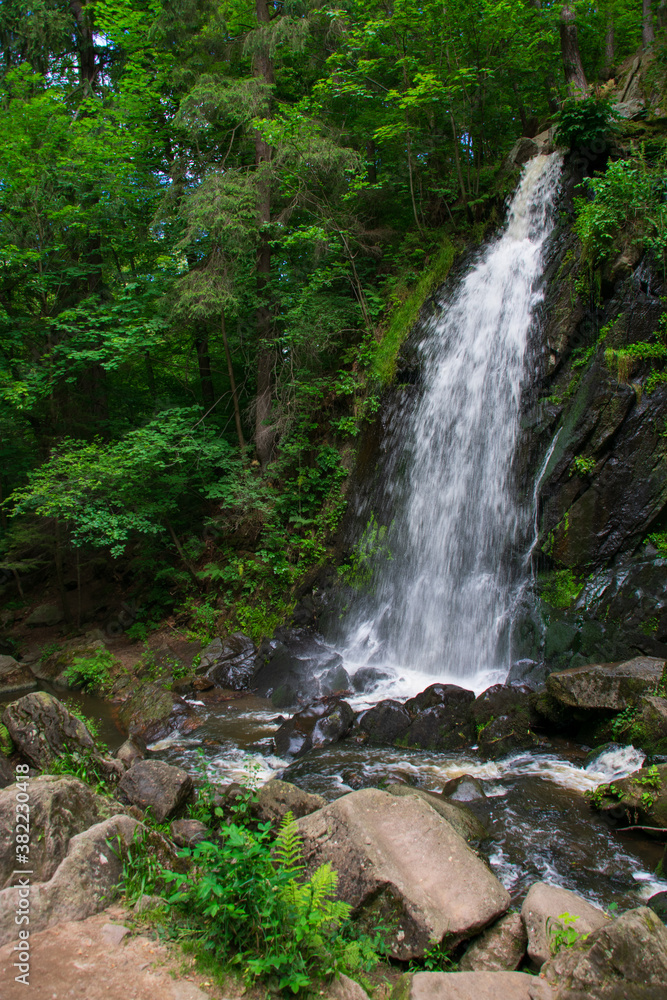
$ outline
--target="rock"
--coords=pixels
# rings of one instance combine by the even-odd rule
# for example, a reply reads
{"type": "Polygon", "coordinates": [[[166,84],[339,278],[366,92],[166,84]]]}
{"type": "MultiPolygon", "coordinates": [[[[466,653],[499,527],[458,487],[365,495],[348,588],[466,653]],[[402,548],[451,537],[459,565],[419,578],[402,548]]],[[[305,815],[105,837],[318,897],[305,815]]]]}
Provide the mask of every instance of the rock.
{"type": "Polygon", "coordinates": [[[150,744],[166,737],[176,730],[186,727],[195,728],[203,721],[186,701],[172,691],[165,689],[165,681],[147,679],[138,683],[132,676],[123,676],[122,681],[114,685],[113,694],[115,705],[115,716],[120,727],[126,730],[132,738],[141,743],[150,744]]]}
{"type": "Polygon", "coordinates": [[[405,735],[413,720],[403,705],[396,701],[388,699],[379,702],[371,708],[361,713],[357,718],[355,726],[355,731],[377,743],[391,744],[398,739],[405,735]]]}
{"type": "Polygon", "coordinates": [[[127,739],[116,752],[116,757],[128,770],[138,760],[144,759],[144,751],[131,739],[127,739]]]}
{"type": "Polygon", "coordinates": [[[64,676],[65,670],[71,665],[75,657],[83,657],[90,656],[107,649],[105,635],[100,629],[94,629],[59,644],[57,649],[48,655],[44,655],[49,651],[44,649],[40,651],[31,665],[31,669],[35,676],[41,679],[51,681],[65,687],[71,686],[64,676]]]}
{"type": "Polygon", "coordinates": [[[667,924],[667,891],[661,891],[651,896],[646,902],[646,906],[655,912],[664,924],[667,924]]]}
{"type": "Polygon", "coordinates": [[[101,935],[106,944],[112,947],[118,947],[130,932],[130,928],[120,924],[116,924],[106,923],[101,930],[101,935]]]}
{"type": "Polygon", "coordinates": [[[175,814],[187,804],[194,796],[194,787],[192,779],[186,771],[157,760],[141,760],[136,762],[122,777],[118,787],[118,795],[121,800],[135,805],[144,810],[150,808],[154,818],[158,823],[175,814]]]}
{"type": "Polygon", "coordinates": [[[354,720],[354,712],[347,702],[323,700],[298,713],[281,725],[274,735],[274,743],[277,753],[281,756],[301,756],[310,750],[337,742],[346,736],[350,729],[354,720]]]}
{"type": "Polygon", "coordinates": [[[641,768],[626,777],[598,787],[592,800],[594,805],[605,815],[612,825],[633,826],[641,825],[667,828],[667,764],[641,768]]]}
{"type": "Polygon", "coordinates": [[[484,826],[470,810],[462,805],[456,804],[437,794],[421,789],[411,787],[404,784],[394,783],[387,786],[386,791],[395,796],[417,795],[447,821],[461,837],[467,841],[478,841],[486,839],[488,833],[484,826]]]}
{"type": "Polygon", "coordinates": [[[170,836],[176,846],[181,848],[192,847],[198,843],[206,839],[209,833],[208,827],[203,823],[197,820],[189,819],[174,820],[170,825],[170,836]]]}
{"type": "Polygon", "coordinates": [[[527,137],[520,137],[515,143],[505,161],[505,169],[511,169],[516,166],[521,166],[534,156],[540,152],[540,147],[535,140],[527,137]]]}
{"type": "Polygon", "coordinates": [[[538,978],[524,973],[514,972],[437,972],[422,972],[401,977],[389,1000],[552,1000],[553,995],[550,986],[538,978]]]}
{"type": "Polygon", "coordinates": [[[528,937],[528,955],[538,968],[551,957],[550,941],[552,936],[551,929],[559,923],[565,926],[558,918],[564,913],[577,918],[575,923],[570,925],[578,934],[587,934],[609,923],[609,917],[601,910],[574,893],[559,887],[540,882],[532,885],[522,906],[521,913],[528,937]]]}
{"type": "Polygon", "coordinates": [[[22,755],[40,770],[46,768],[51,761],[65,750],[94,750],[94,742],[83,722],[71,714],[59,700],[45,692],[33,692],[10,704],[2,714],[2,721],[7,728],[14,743],[22,755]]]}
{"type": "Polygon", "coordinates": [[[18,663],[12,656],[0,655],[0,698],[17,692],[33,690],[37,685],[37,680],[29,668],[18,663]]]}
{"type": "Polygon", "coordinates": [[[530,689],[521,686],[495,685],[485,691],[476,698],[471,710],[472,717],[477,730],[477,742],[482,753],[491,758],[502,756],[512,750],[535,746],[539,741],[532,729],[533,715],[530,689]]]}
{"type": "Polygon", "coordinates": [[[543,973],[554,990],[554,1000],[664,1000],[667,996],[667,929],[652,910],[644,906],[625,912],[616,919],[593,931],[587,939],[570,948],[564,948],[544,966],[543,973]]]}
{"type": "MultiPolygon", "coordinates": [[[[30,934],[67,920],[81,920],[105,908],[117,893],[122,871],[124,857],[139,825],[137,821],[126,815],[116,815],[74,836],[70,841],[66,857],[61,861],[51,879],[45,882],[32,883],[30,890],[30,934]]],[[[14,885],[0,891],[0,945],[15,939],[16,930],[15,918],[19,892],[14,885]]]]}
{"type": "Polygon", "coordinates": [[[352,683],[349,675],[343,666],[341,657],[341,662],[335,666],[328,668],[319,678],[320,689],[323,696],[328,696],[350,692],[352,689],[352,683]]]}
{"type": "Polygon", "coordinates": [[[654,695],[666,664],[664,660],[652,657],[637,657],[631,660],[617,663],[589,664],[550,674],[547,680],[547,689],[550,695],[566,706],[588,709],[603,709],[621,711],[638,701],[642,695],[654,695]]]}
{"type": "Polygon", "coordinates": [[[0,751],[0,789],[4,788],[14,783],[15,779],[15,772],[12,765],[0,751]]]}
{"type": "Polygon", "coordinates": [[[527,935],[520,913],[512,913],[506,915],[482,933],[468,948],[460,963],[460,970],[465,971],[512,971],[518,968],[525,955],[527,946],[527,935]]]}
{"type": "Polygon", "coordinates": [[[406,701],[404,706],[411,715],[415,715],[428,709],[438,706],[451,706],[454,711],[458,711],[460,716],[465,716],[466,709],[474,702],[475,696],[473,692],[456,685],[436,683],[431,685],[414,697],[406,701]]]}
{"type": "Polygon", "coordinates": [[[442,789],[442,796],[456,802],[467,802],[487,798],[481,781],[470,774],[465,774],[448,780],[442,789]]]}
{"type": "MultiPolygon", "coordinates": [[[[75,778],[67,776],[42,775],[29,778],[30,814],[31,828],[38,832],[30,840],[30,866],[35,881],[48,881],[65,856],[70,839],[108,816],[112,808],[109,800],[95,794],[89,786],[75,778]]],[[[11,883],[15,866],[13,849],[17,787],[13,784],[0,792],[0,889],[11,883]]]]}
{"type": "Polygon", "coordinates": [[[133,906],[133,910],[136,914],[140,915],[148,911],[160,909],[166,904],[165,898],[154,895],[142,894],[137,900],[133,906]]]}
{"type": "Polygon", "coordinates": [[[534,691],[544,687],[548,673],[546,666],[543,662],[526,658],[524,659],[516,660],[512,665],[506,681],[508,685],[518,685],[529,688],[534,691]]]}
{"type": "Polygon", "coordinates": [[[26,620],[24,624],[30,627],[49,627],[59,624],[63,619],[63,614],[61,609],[58,605],[52,604],[44,604],[35,608],[26,620]]]}
{"type": "Polygon", "coordinates": [[[386,941],[391,956],[404,960],[421,956],[436,941],[452,946],[480,931],[507,910],[510,898],[504,887],[447,822],[416,794],[397,797],[373,788],[350,793],[297,822],[304,841],[304,854],[309,870],[327,861],[339,873],[337,895],[352,905],[354,915],[362,928],[383,925],[391,929],[386,941]]]}
{"type": "Polygon", "coordinates": [[[256,801],[251,806],[252,814],[262,822],[270,822],[278,826],[287,812],[291,812],[296,820],[312,813],[326,805],[325,799],[318,795],[311,794],[290,783],[276,779],[271,779],[262,786],[256,793],[256,801]]]}
{"type": "Polygon", "coordinates": [[[267,652],[258,657],[259,666],[252,680],[252,688],[260,696],[270,698],[275,707],[281,709],[316,699],[323,694],[319,678],[342,663],[341,656],[322,643],[312,632],[302,629],[279,629],[267,652]]]}
{"type": "Polygon", "coordinates": [[[368,995],[364,989],[358,983],[340,972],[328,987],[328,996],[334,1000],[368,1000],[368,995]]]}
{"type": "Polygon", "coordinates": [[[384,681],[390,678],[389,674],[377,668],[371,667],[362,667],[355,672],[351,679],[355,691],[360,692],[372,692],[384,681]]]}
{"type": "Polygon", "coordinates": [[[654,754],[667,754],[667,699],[655,696],[648,695],[640,698],[638,706],[640,717],[634,722],[641,734],[638,741],[641,742],[642,748],[654,754]]]}
{"type": "Polygon", "coordinates": [[[256,667],[256,652],[254,644],[250,638],[241,633],[236,633],[225,640],[216,639],[202,652],[198,671],[201,672],[201,664],[205,662],[209,665],[206,676],[217,686],[234,690],[247,690],[256,667]]]}
{"type": "Polygon", "coordinates": [[[408,746],[443,751],[467,747],[473,742],[474,730],[469,710],[474,700],[474,693],[454,685],[443,685],[435,684],[404,704],[405,709],[412,714],[417,716],[410,726],[403,740],[408,746]]]}

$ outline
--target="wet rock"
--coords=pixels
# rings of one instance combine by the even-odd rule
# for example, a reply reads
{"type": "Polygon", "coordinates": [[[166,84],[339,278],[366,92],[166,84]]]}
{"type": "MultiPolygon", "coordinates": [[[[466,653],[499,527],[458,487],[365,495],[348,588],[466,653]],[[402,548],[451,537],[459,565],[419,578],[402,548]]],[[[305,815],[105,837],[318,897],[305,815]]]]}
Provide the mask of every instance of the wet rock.
{"type": "Polygon", "coordinates": [[[651,695],[640,698],[638,706],[639,710],[639,718],[634,722],[641,734],[638,739],[644,749],[655,754],[667,754],[667,699],[651,695]]]}
{"type": "Polygon", "coordinates": [[[535,883],[530,889],[522,906],[521,915],[528,937],[528,955],[534,964],[539,968],[552,956],[551,943],[554,931],[558,925],[565,927],[564,922],[558,919],[564,914],[578,919],[570,926],[579,934],[588,934],[610,923],[609,917],[601,910],[578,895],[562,888],[544,883],[535,883]]]}
{"type": "Polygon", "coordinates": [[[224,640],[216,639],[201,654],[199,672],[202,672],[201,667],[202,661],[208,663],[207,677],[217,686],[233,690],[246,690],[249,686],[256,668],[256,652],[254,644],[250,638],[241,633],[236,633],[224,640]]]}
{"type": "Polygon", "coordinates": [[[252,679],[252,688],[259,696],[270,698],[276,708],[288,708],[318,698],[322,693],[319,676],[343,662],[340,655],[335,653],[310,632],[300,629],[278,629],[275,638],[262,657],[258,657],[260,664],[252,679]]]}
{"type": "Polygon", "coordinates": [[[83,722],[71,714],[59,700],[45,692],[32,692],[8,706],[2,716],[2,721],[7,728],[16,747],[23,756],[40,770],[46,768],[51,761],[65,750],[94,750],[94,742],[83,722]]]}
{"type": "Polygon", "coordinates": [[[171,838],[177,847],[184,848],[194,847],[198,843],[206,839],[209,833],[208,827],[203,823],[197,820],[189,819],[181,819],[173,821],[170,825],[170,834],[171,838]]]}
{"type": "Polygon", "coordinates": [[[641,768],[624,778],[599,786],[593,799],[593,803],[607,818],[610,825],[625,826],[647,826],[667,828],[667,764],[641,768]]]}
{"type": "Polygon", "coordinates": [[[194,710],[183,698],[166,688],[163,680],[148,680],[144,683],[138,683],[130,677],[121,689],[114,688],[115,715],[119,725],[127,731],[131,737],[143,743],[150,744],[166,737],[179,728],[183,731],[186,725],[194,728],[203,721],[194,710]]]}
{"type": "Polygon", "coordinates": [[[621,711],[637,701],[643,695],[653,695],[660,681],[665,667],[665,660],[652,657],[637,657],[632,660],[618,663],[592,664],[573,668],[557,673],[552,673],[547,680],[547,690],[551,696],[566,706],[587,709],[603,709],[621,711]]]}
{"type": "Polygon", "coordinates": [[[512,971],[518,968],[525,955],[527,946],[527,935],[520,913],[512,913],[506,915],[482,933],[468,948],[460,963],[460,970],[465,971],[512,971]]]}
{"type": "Polygon", "coordinates": [[[507,685],[517,685],[529,688],[534,691],[538,690],[544,686],[548,675],[548,671],[544,662],[526,658],[524,659],[516,660],[512,665],[506,681],[507,685]]]}
{"type": "Polygon", "coordinates": [[[139,760],[123,775],[118,787],[118,796],[121,800],[137,806],[144,810],[150,808],[154,819],[159,823],[174,815],[194,797],[194,787],[192,779],[186,771],[157,760],[139,760]]]}
{"type": "Polygon", "coordinates": [[[0,655],[0,698],[11,694],[33,690],[37,685],[37,680],[29,668],[18,663],[12,656],[0,655]]]}
{"type": "Polygon", "coordinates": [[[312,749],[336,743],[347,735],[354,720],[354,712],[347,702],[341,701],[331,701],[326,699],[307,708],[282,724],[274,735],[274,743],[277,753],[281,756],[301,756],[312,749]]]}
{"type": "MultiPolygon", "coordinates": [[[[110,815],[111,806],[109,800],[95,794],[90,787],[77,779],[65,776],[44,775],[31,778],[29,783],[30,807],[30,825],[37,833],[30,841],[30,866],[34,881],[48,881],[65,856],[70,839],[110,815]]],[[[0,792],[0,889],[12,883],[15,860],[13,847],[17,800],[17,787],[13,784],[0,792]]]]}
{"type": "Polygon", "coordinates": [[[548,984],[525,973],[513,972],[490,972],[480,971],[447,973],[437,972],[422,972],[404,976],[398,983],[389,1000],[552,1000],[552,991],[548,984]]]}
{"type": "Polygon", "coordinates": [[[291,812],[295,819],[299,819],[314,812],[326,805],[326,801],[320,796],[309,793],[288,782],[275,779],[271,779],[259,789],[256,795],[256,800],[251,807],[253,815],[262,822],[270,822],[278,826],[287,812],[291,812]]]}
{"type": "Polygon", "coordinates": [[[388,785],[386,789],[390,794],[398,796],[417,795],[447,821],[464,840],[477,842],[484,839],[488,836],[488,832],[472,811],[462,805],[451,802],[439,795],[425,790],[411,787],[404,784],[394,783],[388,785]]]}
{"type": "Polygon", "coordinates": [[[144,759],[145,755],[141,747],[133,739],[127,739],[116,752],[115,757],[128,769],[138,760],[144,759]]]}
{"type": "MultiPolygon", "coordinates": [[[[646,906],[655,912],[664,924],[667,924],[667,891],[661,891],[651,896],[646,902],[646,906]]],[[[663,869],[664,867],[664,860],[663,862],[663,869]]]]}
{"type": "Polygon", "coordinates": [[[433,684],[414,698],[407,701],[404,708],[415,717],[404,737],[405,744],[409,746],[441,751],[457,749],[471,744],[474,737],[474,730],[470,714],[470,707],[475,700],[472,692],[454,685],[433,684]]]}
{"type": "Polygon", "coordinates": [[[468,802],[486,798],[486,794],[484,790],[482,782],[471,775],[465,774],[448,780],[442,789],[442,796],[456,802],[468,802]]]}
{"type": "Polygon", "coordinates": [[[61,608],[55,604],[43,604],[34,609],[25,621],[25,624],[30,627],[49,627],[59,624],[63,619],[63,613],[61,608]]]}
{"type": "Polygon", "coordinates": [[[431,685],[414,697],[406,701],[404,708],[413,715],[434,707],[444,706],[451,707],[453,712],[458,712],[460,718],[465,718],[466,712],[475,699],[474,692],[456,685],[435,683],[431,685]]]}
{"type": "Polygon", "coordinates": [[[525,136],[517,139],[505,161],[506,167],[511,168],[515,166],[521,166],[534,156],[540,152],[540,145],[533,139],[525,136]]]}
{"type": "Polygon", "coordinates": [[[328,668],[319,678],[320,690],[324,696],[344,693],[352,690],[352,683],[349,675],[343,666],[341,657],[341,663],[328,668]]]}
{"type": "MultiPolygon", "coordinates": [[[[107,907],[119,891],[124,858],[139,825],[135,819],[125,815],[116,815],[76,835],[70,840],[66,856],[48,881],[32,883],[30,893],[30,932],[34,933],[61,922],[69,920],[81,920],[107,907]]],[[[16,938],[16,926],[17,890],[12,886],[0,891],[0,946],[16,938]]]]}
{"type": "Polygon", "coordinates": [[[355,726],[355,734],[362,735],[378,743],[391,744],[405,735],[412,722],[412,718],[406,708],[397,701],[389,699],[379,702],[371,708],[361,713],[357,718],[355,726]]]}
{"type": "Polygon", "coordinates": [[[351,679],[354,690],[358,692],[373,692],[383,682],[389,679],[390,675],[384,671],[374,667],[363,667],[355,672],[351,679]]]}
{"type": "Polygon", "coordinates": [[[499,881],[446,821],[418,796],[396,797],[374,788],[350,793],[299,821],[298,826],[303,837],[305,858],[310,869],[328,861],[339,874],[338,896],[352,905],[355,917],[362,927],[383,925],[391,929],[387,942],[391,956],[405,960],[420,956],[436,941],[453,945],[477,933],[506,911],[510,897],[499,881]]]}
{"type": "Polygon", "coordinates": [[[625,912],[615,920],[593,930],[588,938],[573,947],[563,949],[543,967],[543,972],[554,991],[554,1000],[619,1000],[663,1000],[667,995],[667,929],[653,911],[644,906],[625,912]]]}
{"type": "Polygon", "coordinates": [[[477,741],[482,752],[488,757],[496,758],[504,755],[512,750],[531,747],[539,744],[539,739],[532,730],[534,719],[530,689],[517,686],[495,685],[480,694],[472,706],[471,711],[477,734],[477,741]]]}

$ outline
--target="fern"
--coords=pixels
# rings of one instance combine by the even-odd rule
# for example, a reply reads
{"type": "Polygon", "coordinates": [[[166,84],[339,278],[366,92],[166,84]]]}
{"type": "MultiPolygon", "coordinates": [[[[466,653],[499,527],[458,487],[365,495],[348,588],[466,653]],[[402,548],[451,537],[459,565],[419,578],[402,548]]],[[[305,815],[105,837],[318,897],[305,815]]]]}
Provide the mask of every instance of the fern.
{"type": "Polygon", "coordinates": [[[303,871],[305,867],[303,862],[302,851],[302,841],[293,815],[290,810],[282,820],[278,833],[273,853],[277,864],[283,871],[295,875],[303,871]]]}

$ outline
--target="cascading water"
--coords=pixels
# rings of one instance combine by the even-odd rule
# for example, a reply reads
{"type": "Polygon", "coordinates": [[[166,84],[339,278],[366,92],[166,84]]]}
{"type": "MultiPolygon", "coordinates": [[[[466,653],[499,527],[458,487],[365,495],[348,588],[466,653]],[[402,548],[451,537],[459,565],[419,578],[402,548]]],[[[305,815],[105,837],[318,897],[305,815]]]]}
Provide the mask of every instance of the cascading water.
{"type": "Polygon", "coordinates": [[[518,437],[522,385],[526,375],[527,349],[536,306],[542,299],[541,279],[545,244],[551,231],[562,162],[558,154],[534,157],[525,168],[502,232],[484,251],[449,300],[445,299],[424,331],[421,347],[425,383],[419,400],[408,415],[397,414],[397,430],[388,444],[392,465],[385,476],[393,522],[383,542],[391,555],[378,554],[370,593],[356,601],[342,623],[347,635],[344,653],[348,669],[368,664],[458,680],[465,678],[465,686],[480,688],[508,672],[507,632],[512,605],[521,584],[521,556],[526,550],[532,512],[517,501],[511,470],[518,437]]]}

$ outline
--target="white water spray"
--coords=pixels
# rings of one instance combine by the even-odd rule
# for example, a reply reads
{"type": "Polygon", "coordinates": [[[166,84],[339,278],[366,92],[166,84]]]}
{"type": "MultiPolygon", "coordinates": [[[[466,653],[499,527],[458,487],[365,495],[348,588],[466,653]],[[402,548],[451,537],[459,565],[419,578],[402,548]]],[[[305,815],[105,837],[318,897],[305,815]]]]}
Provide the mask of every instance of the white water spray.
{"type": "Polygon", "coordinates": [[[378,559],[371,594],[348,612],[345,657],[348,669],[370,663],[404,673],[465,681],[465,686],[481,688],[507,674],[506,632],[533,513],[517,502],[511,470],[518,438],[521,392],[526,373],[527,347],[535,310],[543,295],[540,285],[545,245],[553,225],[553,209],[562,163],[558,154],[534,157],[526,166],[502,233],[488,246],[449,300],[444,300],[425,330],[421,346],[425,384],[421,397],[399,429],[397,451],[387,483],[394,520],[386,539],[392,559],[378,559]]]}

